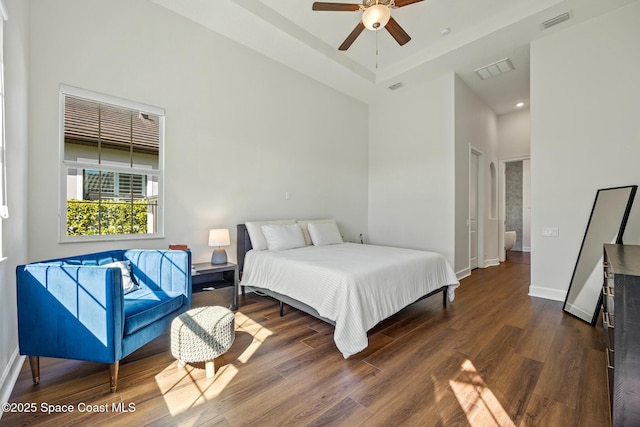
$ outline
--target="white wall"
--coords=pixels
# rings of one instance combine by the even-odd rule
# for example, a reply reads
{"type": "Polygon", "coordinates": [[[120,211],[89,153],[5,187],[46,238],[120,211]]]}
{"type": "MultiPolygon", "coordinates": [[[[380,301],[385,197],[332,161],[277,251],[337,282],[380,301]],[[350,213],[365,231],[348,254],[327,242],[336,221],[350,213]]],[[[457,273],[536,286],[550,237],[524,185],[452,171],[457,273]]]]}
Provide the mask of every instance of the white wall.
{"type": "Polygon", "coordinates": [[[483,152],[481,169],[484,176],[482,192],[487,201],[482,215],[484,222],[484,255],[480,265],[493,258],[497,264],[497,218],[489,218],[490,194],[489,163],[497,164],[497,151],[496,116],[468,87],[460,78],[451,73],[417,86],[391,91],[370,106],[369,181],[369,223],[368,242],[436,251],[444,254],[458,275],[463,276],[469,274],[469,229],[467,222],[469,211],[469,145],[483,152]],[[394,110],[403,113],[390,115],[394,110]]]}
{"type": "Polygon", "coordinates": [[[432,250],[442,253],[453,266],[454,260],[454,189],[455,181],[454,158],[454,74],[450,73],[423,84],[391,91],[371,105],[369,119],[369,228],[366,238],[368,243],[432,250]]]}
{"type": "Polygon", "coordinates": [[[511,113],[500,115],[497,118],[498,155],[501,160],[515,157],[520,158],[530,155],[530,137],[531,127],[530,110],[528,109],[518,110],[511,113]]]}
{"type": "Polygon", "coordinates": [[[481,152],[479,170],[480,175],[478,196],[481,208],[478,213],[478,265],[481,269],[486,266],[498,264],[498,244],[497,217],[491,215],[491,191],[490,164],[494,163],[497,169],[497,116],[466,84],[462,79],[456,76],[455,83],[455,218],[455,271],[460,276],[470,274],[469,255],[469,151],[471,147],[481,152]]]}
{"type": "Polygon", "coordinates": [[[2,220],[2,255],[6,258],[0,262],[0,402],[7,402],[23,360],[18,353],[15,273],[16,266],[25,262],[27,257],[27,205],[28,183],[27,167],[28,157],[28,128],[27,124],[28,106],[28,81],[27,77],[29,61],[29,22],[28,17],[29,3],[22,0],[4,0],[10,20],[5,21],[4,40],[6,139],[8,197],[10,218],[2,220]]]}
{"type": "MultiPolygon", "coordinates": [[[[640,25],[640,2],[635,2],[610,13],[536,41],[531,45],[531,150],[532,222],[531,295],[563,300],[569,283],[597,189],[640,183],[639,163],[640,159],[640,88],[638,84],[640,25]],[[542,227],[559,227],[559,238],[541,237],[542,227]]],[[[631,230],[639,220],[638,207],[640,203],[636,200],[630,221],[631,230]]]]}
{"type": "Polygon", "coordinates": [[[227,249],[230,259],[235,260],[235,224],[254,219],[332,217],[337,219],[346,238],[353,238],[367,229],[367,130],[368,106],[308,78],[146,0],[119,0],[106,2],[97,0],[33,0],[31,27],[32,53],[30,88],[30,172],[29,259],[34,260],[119,247],[166,247],[169,242],[186,243],[191,247],[196,262],[209,260],[211,251],[207,246],[208,228],[231,228],[233,246],[227,249]],[[166,108],[165,195],[165,239],[129,242],[58,244],[58,91],[61,83],[166,108]]]}

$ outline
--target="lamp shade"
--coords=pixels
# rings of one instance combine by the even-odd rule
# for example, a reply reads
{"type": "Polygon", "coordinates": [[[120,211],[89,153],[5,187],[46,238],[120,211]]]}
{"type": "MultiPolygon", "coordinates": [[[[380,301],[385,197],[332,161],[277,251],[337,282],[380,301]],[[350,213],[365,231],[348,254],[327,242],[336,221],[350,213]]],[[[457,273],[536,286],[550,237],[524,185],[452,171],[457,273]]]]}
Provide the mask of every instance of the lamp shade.
{"type": "Polygon", "coordinates": [[[217,247],[224,246],[230,246],[230,235],[228,229],[211,229],[209,232],[209,239],[208,246],[213,246],[217,247]]]}
{"type": "Polygon", "coordinates": [[[365,27],[370,30],[376,31],[385,27],[389,20],[391,15],[390,7],[383,5],[379,4],[375,4],[367,8],[363,13],[362,17],[362,21],[365,27]]]}

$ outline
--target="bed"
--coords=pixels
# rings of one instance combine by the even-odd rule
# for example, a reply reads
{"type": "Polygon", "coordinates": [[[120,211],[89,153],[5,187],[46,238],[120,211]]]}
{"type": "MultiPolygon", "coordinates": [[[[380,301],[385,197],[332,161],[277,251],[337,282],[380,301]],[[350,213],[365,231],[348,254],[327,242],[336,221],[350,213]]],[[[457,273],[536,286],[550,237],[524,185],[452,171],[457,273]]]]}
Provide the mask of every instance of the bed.
{"type": "MultiPolygon", "coordinates": [[[[283,315],[284,304],[294,307],[335,326],[334,339],[336,346],[345,358],[364,350],[368,344],[367,332],[378,323],[418,300],[442,293],[444,306],[448,298],[452,302],[459,283],[451,267],[442,255],[432,252],[355,243],[344,243],[339,236],[329,243],[312,241],[306,228],[317,224],[302,222],[305,242],[285,250],[268,250],[261,236],[257,236],[255,223],[252,234],[246,227],[250,223],[237,225],[237,257],[243,295],[246,289],[274,298],[280,302],[280,315],[283,315]],[[250,234],[254,236],[256,250],[250,234]]],[[[285,226],[293,228],[296,223],[292,220],[284,224],[282,220],[272,227],[285,226]]]]}

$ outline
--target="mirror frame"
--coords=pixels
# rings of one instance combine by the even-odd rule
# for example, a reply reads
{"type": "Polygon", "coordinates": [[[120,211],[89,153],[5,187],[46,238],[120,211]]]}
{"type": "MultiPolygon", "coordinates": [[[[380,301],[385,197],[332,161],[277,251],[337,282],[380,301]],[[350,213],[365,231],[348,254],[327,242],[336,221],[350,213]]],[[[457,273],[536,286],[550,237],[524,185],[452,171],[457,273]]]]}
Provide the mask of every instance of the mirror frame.
{"type": "MultiPolygon", "coordinates": [[[[615,244],[623,244],[623,236],[633,203],[638,186],[636,185],[630,185],[624,186],[599,189],[596,195],[584,235],[566,295],[563,306],[563,311],[583,321],[588,322],[588,321],[567,310],[567,303],[572,287],[577,286],[574,282],[577,270],[580,263],[581,257],[585,248],[585,244],[597,205],[600,194],[605,191],[624,189],[630,189],[630,192],[618,231],[615,244]]],[[[599,297],[590,323],[593,327],[596,324],[602,303],[602,294],[601,289],[598,289],[599,297]]],[[[603,242],[603,244],[611,242],[603,242]]],[[[584,283],[579,285],[584,286],[584,283]]]]}

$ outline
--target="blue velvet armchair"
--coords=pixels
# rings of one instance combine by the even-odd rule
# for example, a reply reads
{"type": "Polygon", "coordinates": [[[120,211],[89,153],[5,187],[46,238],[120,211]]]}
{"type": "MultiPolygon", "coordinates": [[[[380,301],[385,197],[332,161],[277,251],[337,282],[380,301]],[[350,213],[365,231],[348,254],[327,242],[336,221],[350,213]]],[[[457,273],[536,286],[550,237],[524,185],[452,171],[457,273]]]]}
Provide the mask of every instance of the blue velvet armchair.
{"type": "Polygon", "coordinates": [[[29,356],[34,383],[40,383],[39,356],[61,358],[110,363],[110,384],[112,393],[116,391],[120,360],[166,331],[174,318],[191,307],[191,255],[189,251],[145,250],[114,250],[17,266],[18,331],[20,354],[29,356]],[[121,260],[130,267],[133,289],[123,289],[123,281],[128,279],[120,267],[104,266],[121,260]]]}

